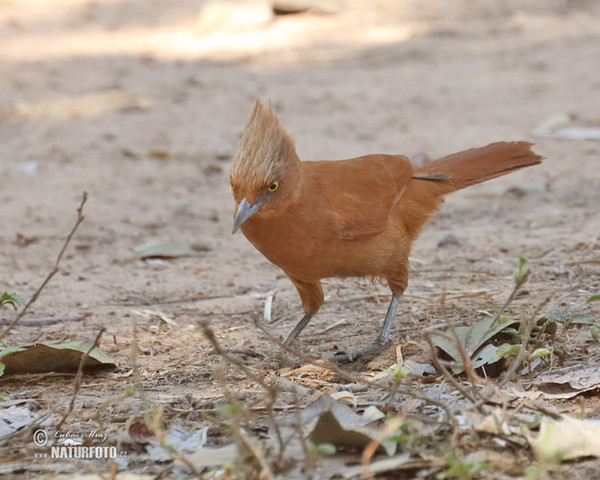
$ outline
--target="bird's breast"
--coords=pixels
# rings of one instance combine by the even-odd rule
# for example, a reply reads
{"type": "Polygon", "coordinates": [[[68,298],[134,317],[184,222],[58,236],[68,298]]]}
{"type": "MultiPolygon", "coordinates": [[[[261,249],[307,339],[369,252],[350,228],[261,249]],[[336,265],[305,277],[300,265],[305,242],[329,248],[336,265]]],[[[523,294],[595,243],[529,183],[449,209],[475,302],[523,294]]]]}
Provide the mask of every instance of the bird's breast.
{"type": "Polygon", "coordinates": [[[242,227],[243,233],[254,246],[270,261],[284,270],[288,276],[305,281],[314,281],[330,277],[357,277],[379,275],[385,270],[395,246],[393,241],[384,235],[366,240],[350,240],[341,238],[334,232],[328,230],[316,222],[312,224],[297,221],[289,223],[282,220],[264,222],[259,218],[251,217],[242,227]]]}
{"type": "Polygon", "coordinates": [[[326,244],[323,240],[322,235],[311,235],[311,227],[306,225],[301,226],[296,223],[268,222],[263,222],[258,219],[251,218],[243,225],[242,230],[247,239],[270,261],[281,268],[290,276],[308,281],[324,277],[325,270],[329,270],[327,265],[323,266],[318,259],[326,248],[326,244]]]}

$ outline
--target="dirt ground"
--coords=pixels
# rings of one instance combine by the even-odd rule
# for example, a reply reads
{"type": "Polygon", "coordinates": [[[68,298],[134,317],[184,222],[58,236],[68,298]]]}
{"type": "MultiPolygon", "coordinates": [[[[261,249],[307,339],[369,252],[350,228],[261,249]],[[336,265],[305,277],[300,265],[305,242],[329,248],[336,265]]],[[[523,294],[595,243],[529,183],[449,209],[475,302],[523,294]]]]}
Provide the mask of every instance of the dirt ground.
{"type": "MultiPolygon", "coordinates": [[[[403,153],[417,162],[500,140],[528,140],[545,159],[543,164],[451,195],[414,247],[410,284],[391,337],[407,357],[429,363],[431,354],[422,337],[424,328],[450,320],[464,325],[482,318],[489,303],[502,304],[513,287],[512,273],[521,256],[530,258],[531,279],[508,312],[524,316],[553,293],[543,312],[562,310],[599,316],[587,298],[600,291],[600,141],[592,135],[600,125],[600,10],[592,1],[520,2],[425,1],[325,2],[329,11],[263,17],[209,16],[202,1],[0,0],[0,290],[31,297],[52,267],[75,218],[83,190],[89,194],[83,221],[54,277],[25,318],[59,317],[60,322],[38,326],[17,325],[2,341],[9,346],[93,339],[105,327],[100,346],[117,364],[117,371],[86,376],[67,424],[74,430],[103,427],[115,437],[150,408],[163,407],[165,428],[175,425],[191,433],[208,425],[199,415],[225,398],[215,366],[239,400],[258,406],[262,397],[240,371],[227,365],[205,338],[199,324],[207,321],[225,349],[246,352],[244,363],[275,373],[268,359],[276,347],[254,323],[262,322],[266,299],[273,294],[271,334],[281,339],[300,317],[300,303],[291,282],[240,234],[231,235],[233,201],[229,193],[228,170],[254,98],[270,99],[303,159],[340,159],[368,153],[403,153]],[[190,256],[142,260],[132,255],[133,249],[149,241],[184,242],[194,250],[190,256]],[[590,134],[578,139],[562,138],[563,127],[590,134]],[[138,313],[147,310],[164,313],[176,324],[138,313]],[[122,395],[132,384],[138,390],[130,397],[122,395]],[[441,242],[452,234],[456,242],[441,242]]],[[[303,354],[320,358],[368,344],[376,335],[390,299],[386,287],[361,280],[326,280],[326,303],[296,344],[303,354]]],[[[61,418],[73,395],[73,375],[6,375],[0,379],[0,397],[61,418]]],[[[600,347],[577,333],[560,339],[567,366],[580,368],[599,365],[600,347]]],[[[298,361],[283,372],[318,392],[348,389],[345,379],[321,381],[298,361]]],[[[54,468],[21,455],[32,442],[27,438],[12,445],[13,471],[27,479],[54,468]]],[[[596,395],[552,404],[559,412],[600,414],[596,395]]],[[[398,361],[393,347],[373,364],[344,367],[352,374],[373,375],[398,361]]],[[[142,455],[122,469],[185,475],[142,455]]],[[[209,434],[209,444],[227,443],[223,436],[209,434]]],[[[2,309],[4,319],[15,318],[11,309],[2,309]]],[[[360,402],[377,402],[367,391],[360,402]]]]}

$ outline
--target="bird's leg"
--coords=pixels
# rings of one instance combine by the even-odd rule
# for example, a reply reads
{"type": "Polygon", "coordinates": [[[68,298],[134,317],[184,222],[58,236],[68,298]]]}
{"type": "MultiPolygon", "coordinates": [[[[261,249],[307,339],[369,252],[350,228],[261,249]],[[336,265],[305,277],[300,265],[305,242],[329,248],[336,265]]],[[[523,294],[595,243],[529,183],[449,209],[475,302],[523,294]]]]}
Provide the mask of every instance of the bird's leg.
{"type": "Polygon", "coordinates": [[[388,342],[389,336],[393,323],[398,305],[401,298],[401,294],[393,294],[391,301],[386,314],[382,328],[377,338],[374,343],[383,346],[388,342]]]}
{"type": "Polygon", "coordinates": [[[380,332],[378,336],[372,344],[366,348],[353,350],[348,353],[342,353],[331,358],[332,361],[340,363],[352,362],[363,356],[372,356],[376,355],[382,351],[389,340],[389,336],[394,320],[399,302],[401,298],[401,294],[393,294],[380,332]]]}
{"type": "Polygon", "coordinates": [[[301,332],[310,321],[314,314],[310,313],[305,313],[303,316],[293,329],[285,338],[282,342],[282,346],[289,346],[301,332]]]}
{"type": "Polygon", "coordinates": [[[290,276],[290,279],[297,289],[302,302],[304,312],[303,316],[293,329],[285,338],[282,343],[284,347],[289,346],[301,332],[309,322],[313,316],[317,313],[324,300],[324,296],[321,284],[319,281],[313,282],[306,282],[290,276]]]}

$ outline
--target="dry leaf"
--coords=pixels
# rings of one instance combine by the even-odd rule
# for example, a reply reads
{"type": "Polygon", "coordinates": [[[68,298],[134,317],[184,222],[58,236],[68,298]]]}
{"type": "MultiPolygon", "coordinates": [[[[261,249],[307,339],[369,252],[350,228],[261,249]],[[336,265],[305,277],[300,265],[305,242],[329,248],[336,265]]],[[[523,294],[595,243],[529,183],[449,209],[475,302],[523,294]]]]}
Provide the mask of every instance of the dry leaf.
{"type": "Polygon", "coordinates": [[[351,392],[347,391],[341,391],[328,394],[333,398],[343,404],[356,408],[357,406],[357,399],[355,395],[351,392]]]}
{"type": "MultiPolygon", "coordinates": [[[[405,453],[389,458],[376,461],[370,463],[366,471],[375,474],[387,472],[395,470],[404,465],[410,461],[410,453],[405,453]]],[[[355,466],[347,467],[342,474],[343,478],[348,479],[364,474],[365,470],[362,465],[357,465],[355,466]]]]}
{"type": "MultiPolygon", "coordinates": [[[[474,368],[478,368],[484,365],[497,362],[499,359],[496,355],[497,347],[488,342],[496,335],[506,328],[519,322],[512,320],[502,323],[497,322],[495,317],[492,318],[485,318],[469,326],[457,327],[448,332],[450,335],[455,334],[462,348],[471,359],[474,368]]],[[[452,369],[453,373],[458,374],[464,371],[462,364],[462,357],[453,340],[437,334],[434,330],[431,334],[431,339],[434,345],[449,355],[456,364],[452,369]]]]}
{"type": "Polygon", "coordinates": [[[170,258],[197,255],[198,252],[192,248],[191,244],[184,242],[174,242],[150,241],[138,246],[133,249],[133,255],[141,259],[152,258],[170,258]]]}
{"type": "MultiPolygon", "coordinates": [[[[216,448],[211,448],[205,447],[191,454],[183,455],[181,456],[192,464],[197,469],[220,466],[233,463],[238,455],[238,447],[234,444],[230,444],[225,446],[216,448]]],[[[176,459],[175,463],[181,466],[186,465],[180,460],[176,459]]]]}
{"type": "Polygon", "coordinates": [[[591,456],[600,458],[600,421],[587,419],[581,420],[565,416],[559,420],[555,420],[545,417],[542,421],[539,434],[528,436],[528,440],[532,446],[539,460],[562,461],[591,456]]]}
{"type": "Polygon", "coordinates": [[[551,372],[540,375],[531,385],[539,392],[536,398],[557,399],[562,399],[571,398],[584,392],[600,389],[600,367],[590,367],[564,373],[551,372]]]}
{"type": "Polygon", "coordinates": [[[375,421],[380,420],[386,417],[386,415],[373,405],[371,405],[366,408],[363,413],[363,417],[367,419],[371,422],[375,421]]]}
{"type": "MultiPolygon", "coordinates": [[[[5,374],[24,373],[65,372],[74,372],[78,369],[82,355],[88,352],[92,346],[92,342],[79,341],[50,346],[42,344],[36,344],[25,346],[8,348],[0,352],[0,362],[5,365],[5,374]]],[[[102,367],[107,368],[114,368],[115,364],[100,348],[96,347],[89,352],[84,368],[102,367]]]]}
{"type": "MultiPolygon", "coordinates": [[[[315,444],[330,443],[338,447],[363,449],[378,436],[379,430],[365,426],[372,421],[358,414],[348,407],[334,400],[331,396],[324,394],[305,408],[300,417],[301,424],[308,426],[310,440],[315,444]]],[[[395,454],[397,443],[385,440],[379,445],[378,450],[389,455],[395,454]]]]}

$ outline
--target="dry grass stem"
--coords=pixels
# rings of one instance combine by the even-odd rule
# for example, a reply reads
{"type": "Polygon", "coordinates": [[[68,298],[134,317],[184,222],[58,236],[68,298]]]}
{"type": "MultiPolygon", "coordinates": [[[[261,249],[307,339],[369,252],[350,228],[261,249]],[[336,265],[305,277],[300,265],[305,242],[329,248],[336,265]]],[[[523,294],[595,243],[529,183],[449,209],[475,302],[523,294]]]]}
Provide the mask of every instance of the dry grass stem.
{"type": "Polygon", "coordinates": [[[64,414],[62,418],[56,426],[56,430],[60,432],[60,430],[67,419],[72,412],[74,408],[76,399],[79,392],[81,388],[81,381],[83,377],[83,370],[86,361],[94,348],[98,347],[100,339],[106,328],[101,328],[98,333],[92,345],[87,352],[82,355],[75,378],[74,383],[74,388],[71,400],[69,406],[64,414]]]}

